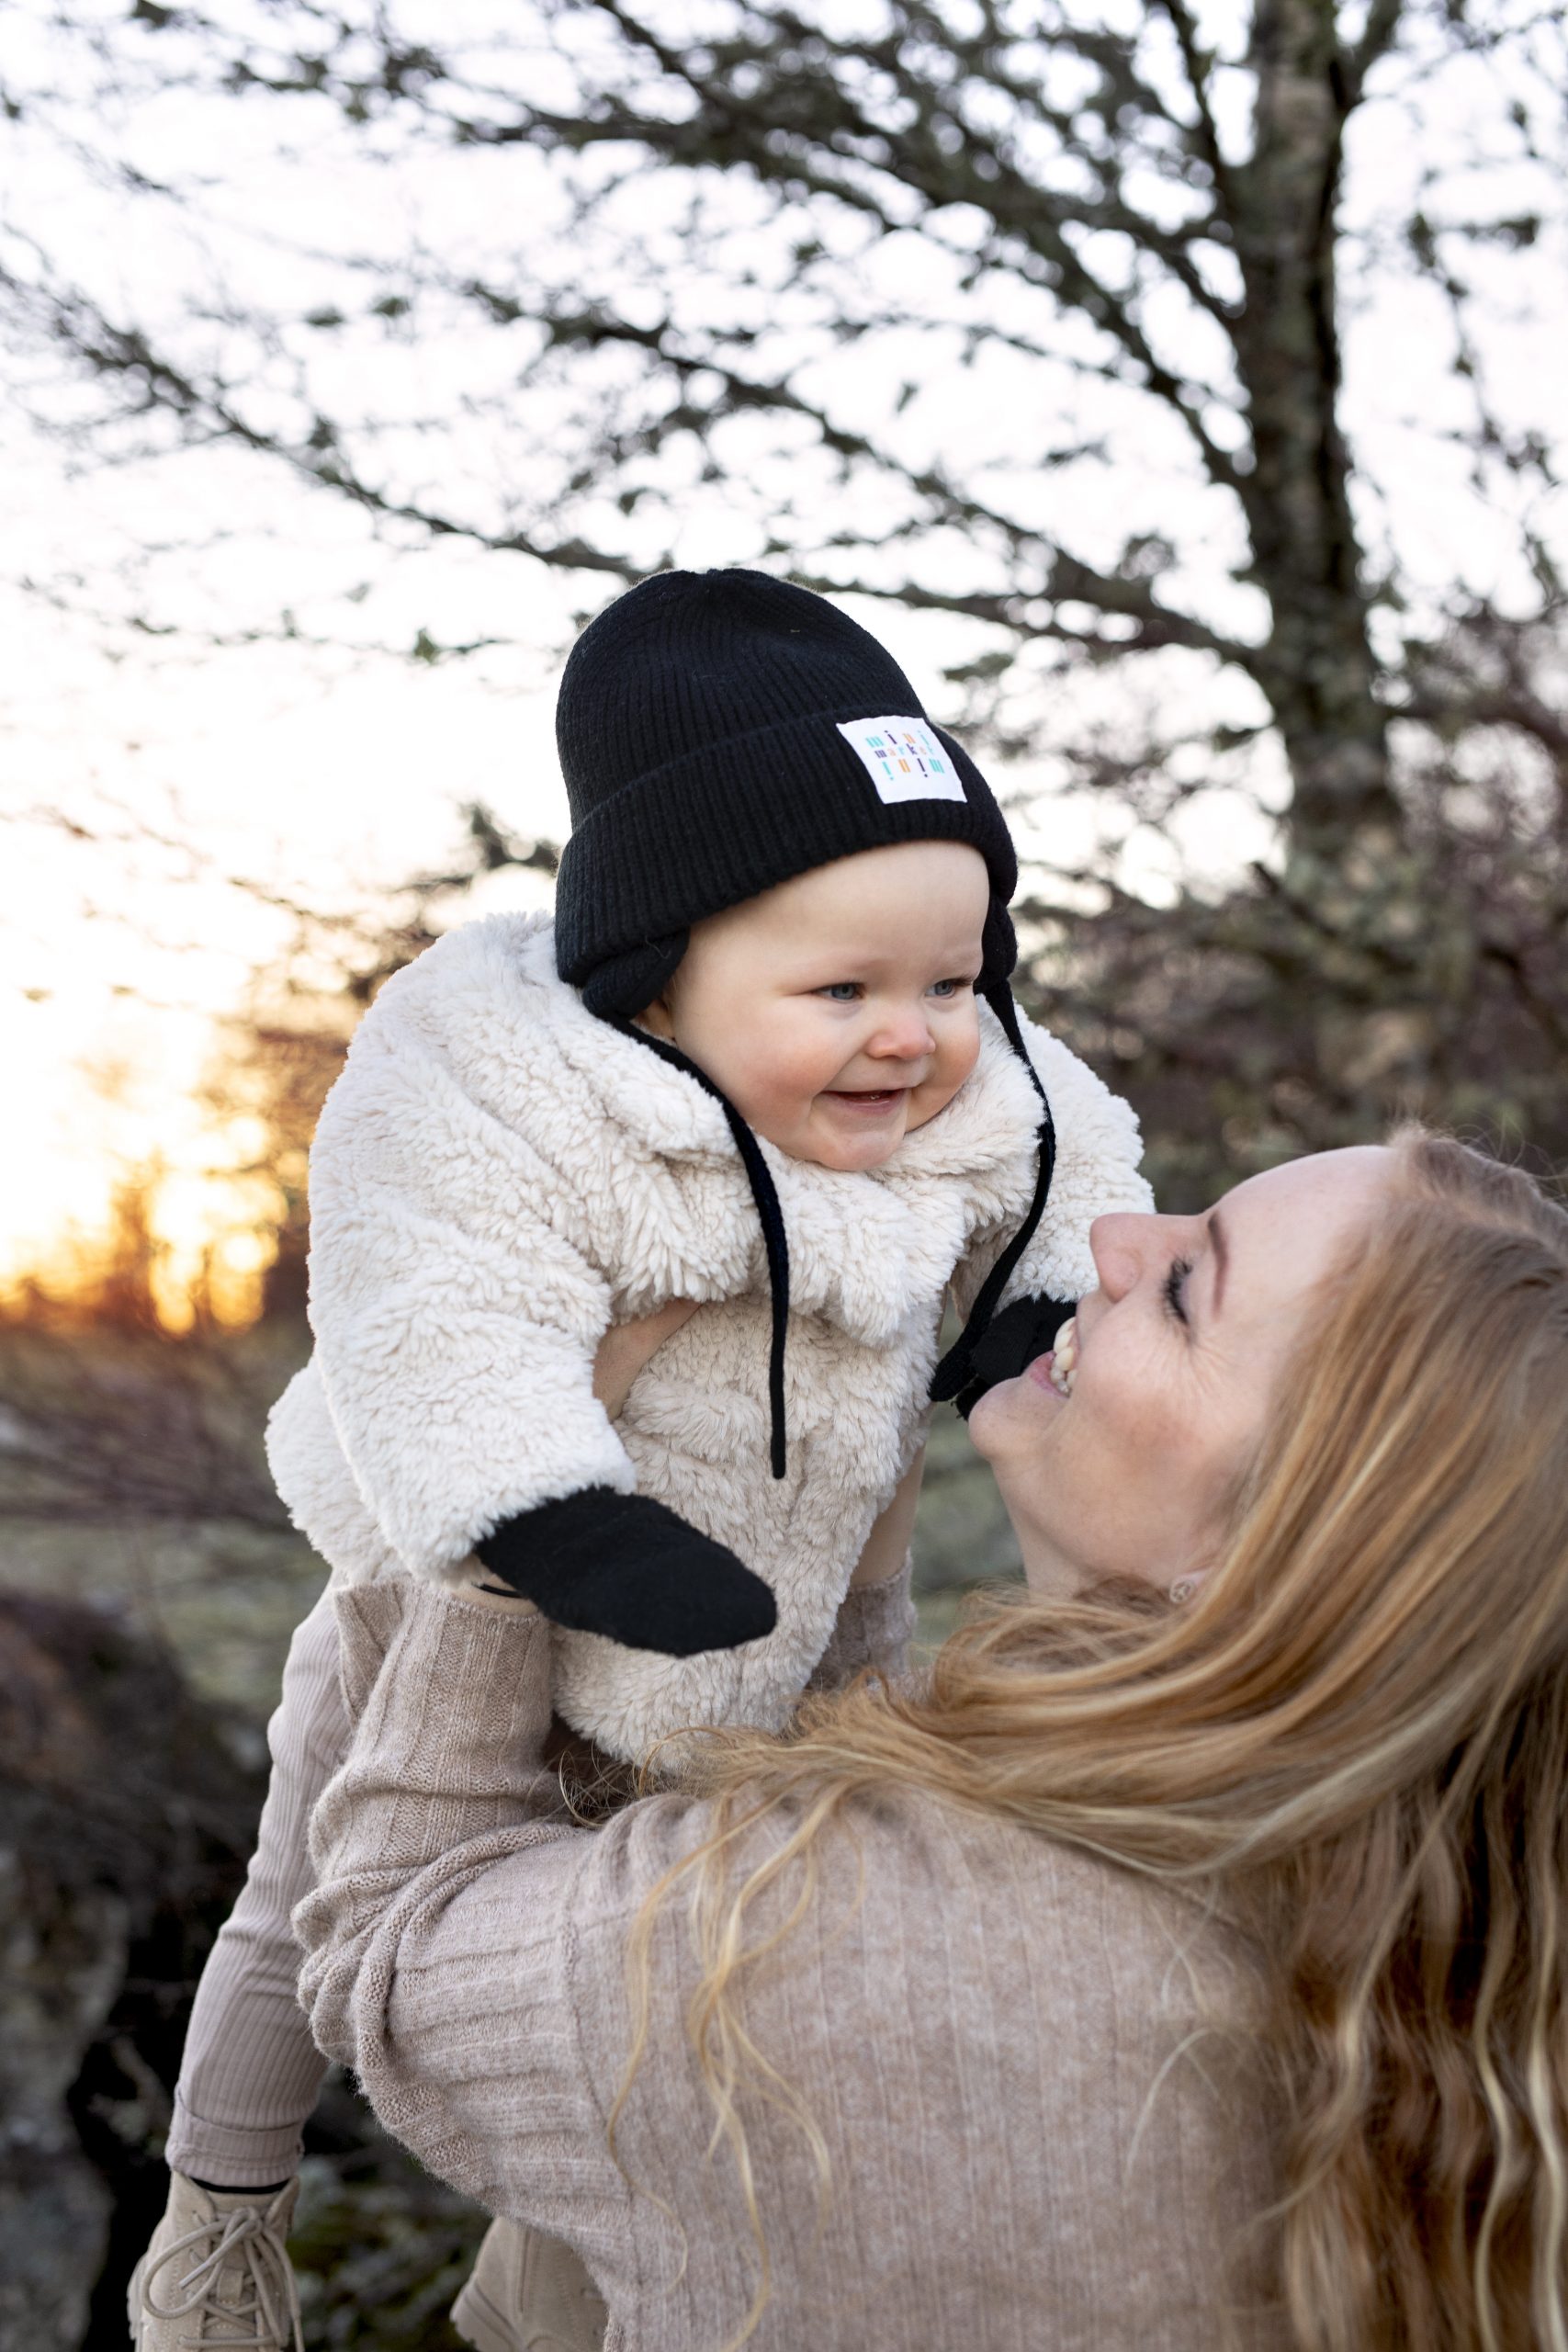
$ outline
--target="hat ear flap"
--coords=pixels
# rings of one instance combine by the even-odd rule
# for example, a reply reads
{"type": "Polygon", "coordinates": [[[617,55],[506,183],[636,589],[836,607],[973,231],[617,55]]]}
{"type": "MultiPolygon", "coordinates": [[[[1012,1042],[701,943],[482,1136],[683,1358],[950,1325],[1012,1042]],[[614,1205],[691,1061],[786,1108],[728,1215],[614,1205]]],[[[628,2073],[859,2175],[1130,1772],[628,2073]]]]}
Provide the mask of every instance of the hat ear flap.
{"type": "Polygon", "coordinates": [[[690,930],[684,929],[631,948],[596,967],[582,983],[581,996],[587,1009],[598,1017],[631,1019],[660,996],[671,980],[688,949],[690,930]]]}
{"type": "Polygon", "coordinates": [[[982,992],[1008,980],[1017,964],[1017,942],[1015,930],[1007,904],[994,894],[990,900],[982,937],[982,967],[978,985],[982,992]]]}

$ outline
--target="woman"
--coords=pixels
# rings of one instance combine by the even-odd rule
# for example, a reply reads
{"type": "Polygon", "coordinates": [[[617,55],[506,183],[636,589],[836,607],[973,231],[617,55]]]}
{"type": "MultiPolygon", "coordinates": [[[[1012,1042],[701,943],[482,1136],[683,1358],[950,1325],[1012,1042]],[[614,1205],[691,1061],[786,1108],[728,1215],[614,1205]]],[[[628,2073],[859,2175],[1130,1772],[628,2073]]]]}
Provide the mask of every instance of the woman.
{"type": "Polygon", "coordinates": [[[970,1426],[1001,1482],[1038,1595],[1087,1584],[1089,1598],[993,1602],[942,1652],[928,1689],[808,1700],[789,1743],[727,1734],[687,1766],[690,1788],[639,1800],[598,1833],[565,1822],[539,1750],[547,1716],[543,1628],[509,1601],[369,1587],[341,1603],[355,1747],[318,1812],[304,1988],[322,2045],[354,2064],[389,2126],[476,2199],[574,2245],[606,2296],[610,2346],[941,2347],[1559,2346],[1568,2340],[1564,1973],[1568,1967],[1568,1220],[1524,1179],[1454,1145],[1419,1139],[1296,1163],[1243,1185],[1207,1218],[1107,1217],[1094,1232],[1100,1282],[1055,1354],[982,1400],[970,1426]]]}

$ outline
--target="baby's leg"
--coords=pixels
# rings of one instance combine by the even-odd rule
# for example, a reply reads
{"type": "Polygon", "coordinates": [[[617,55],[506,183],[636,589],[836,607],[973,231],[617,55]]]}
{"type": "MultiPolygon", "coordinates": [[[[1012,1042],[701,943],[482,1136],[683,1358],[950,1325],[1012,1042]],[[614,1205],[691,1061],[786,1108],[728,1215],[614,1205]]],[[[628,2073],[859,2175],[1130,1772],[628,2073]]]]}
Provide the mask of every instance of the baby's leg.
{"type": "Polygon", "coordinates": [[[338,1682],[338,1638],[330,1596],[324,1595],[295,1634],[284,1674],[281,1702],[267,1729],[274,1769],[247,1883],[207,1962],[197,1996],[185,2050],[166,2158],[169,2166],[206,2185],[225,2189],[254,2189],[280,2184],[299,2167],[303,2127],[314,2107],[326,2064],[313,2043],[296,1990],[300,1956],[290,1925],[292,1910],[312,1884],[305,1838],[310,1812],[343,1756],[349,1733],[338,1682]]]}
{"type": "Polygon", "coordinates": [[[261,2312],[269,2311],[298,2346],[298,2301],[286,2250],[304,2125],[314,2106],[326,2064],[314,2046],[295,1987],[301,1956],[291,1931],[291,1912],[311,1885],[306,1835],[310,1814],[347,1745],[348,1727],[339,1689],[337,1629],[331,1603],[325,1595],[295,1634],[285,1670],[281,1701],[267,1731],[275,1766],[246,1885],[208,1962],[196,1998],[165,2154],[173,2177],[168,2205],[131,2279],[127,2311],[134,2352],[180,2352],[196,2343],[261,2343],[261,2312]]]}

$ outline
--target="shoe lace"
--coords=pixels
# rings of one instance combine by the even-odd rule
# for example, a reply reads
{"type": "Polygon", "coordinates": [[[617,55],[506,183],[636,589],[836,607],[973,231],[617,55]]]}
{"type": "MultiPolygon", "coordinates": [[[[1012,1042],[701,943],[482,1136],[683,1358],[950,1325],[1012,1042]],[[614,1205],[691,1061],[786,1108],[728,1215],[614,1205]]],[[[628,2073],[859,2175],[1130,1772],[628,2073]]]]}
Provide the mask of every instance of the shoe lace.
{"type": "Polygon", "coordinates": [[[240,2352],[304,2352],[299,2290],[282,2238],[262,2208],[241,2208],[195,2228],[163,2249],[142,2276],[141,2301],[147,2315],[164,2320],[193,2316],[204,2323],[197,2335],[179,2338],[182,2345],[210,2352],[225,2346],[240,2352]],[[210,2245],[204,2257],[177,2278],[178,2299],[164,2304],[154,2298],[153,2282],[183,2255],[201,2245],[210,2245]],[[234,2300],[220,2300],[217,2291],[224,2266],[236,2258],[244,2269],[246,2289],[234,2300]],[[251,2323],[222,2334],[207,2323],[251,2323]]]}

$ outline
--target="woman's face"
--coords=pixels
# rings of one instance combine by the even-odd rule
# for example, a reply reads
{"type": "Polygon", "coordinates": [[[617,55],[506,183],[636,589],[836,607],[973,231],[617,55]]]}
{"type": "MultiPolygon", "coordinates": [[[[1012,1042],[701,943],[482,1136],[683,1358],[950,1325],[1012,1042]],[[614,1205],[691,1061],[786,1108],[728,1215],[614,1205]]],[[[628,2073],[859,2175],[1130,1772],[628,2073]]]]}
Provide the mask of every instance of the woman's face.
{"type": "Polygon", "coordinates": [[[1228,1504],[1258,1444],[1278,1380],[1314,1316],[1321,1283],[1367,1225],[1392,1174],[1392,1154],[1369,1146],[1303,1159],[1246,1182],[1204,1216],[1113,1214],[1096,1220],[1090,1238],[1100,1286],[1082,1300],[1057,1349],[980,1399],[968,1423],[976,1448],[991,1464],[1019,1537],[1030,1588],[1048,1597],[1115,1577],[1167,1587],[1206,1571],[1225,1537],[1228,1504]],[[1057,1386],[1076,1351],[1069,1397],[1057,1386]]]}

